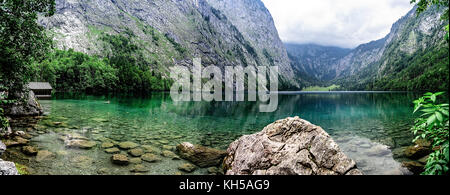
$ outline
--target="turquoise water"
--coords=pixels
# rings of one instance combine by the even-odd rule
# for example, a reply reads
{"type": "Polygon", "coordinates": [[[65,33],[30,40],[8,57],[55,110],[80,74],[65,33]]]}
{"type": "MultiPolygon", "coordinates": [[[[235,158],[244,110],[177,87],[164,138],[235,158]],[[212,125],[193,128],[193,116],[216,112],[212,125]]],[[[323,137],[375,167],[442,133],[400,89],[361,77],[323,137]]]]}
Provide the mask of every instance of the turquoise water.
{"type": "MultiPolygon", "coordinates": [[[[331,135],[347,155],[354,159],[365,174],[409,174],[399,163],[402,159],[396,158],[392,151],[403,146],[411,145],[412,136],[409,129],[413,123],[412,102],[419,95],[410,93],[280,93],[279,98],[279,107],[274,113],[260,113],[258,102],[173,102],[168,93],[156,93],[146,98],[105,97],[83,96],[77,97],[59,96],[52,100],[39,100],[45,111],[46,117],[40,121],[35,129],[31,143],[41,150],[48,150],[56,155],[51,160],[37,163],[33,157],[24,157],[21,162],[31,168],[33,174],[135,174],[129,171],[134,165],[118,166],[111,163],[110,156],[100,146],[106,139],[117,142],[132,141],[141,145],[150,145],[162,151],[185,141],[225,150],[230,143],[243,135],[257,132],[267,125],[279,119],[294,116],[298,116],[320,126],[331,135]],[[97,146],[89,150],[66,149],[59,138],[62,133],[77,133],[97,142],[97,146]],[[60,121],[63,125],[56,126],[47,124],[60,121]]],[[[161,157],[163,161],[155,163],[143,163],[148,170],[145,174],[175,174],[180,171],[176,168],[187,161],[161,157]]],[[[198,169],[191,174],[207,174],[206,169],[198,169]]]]}

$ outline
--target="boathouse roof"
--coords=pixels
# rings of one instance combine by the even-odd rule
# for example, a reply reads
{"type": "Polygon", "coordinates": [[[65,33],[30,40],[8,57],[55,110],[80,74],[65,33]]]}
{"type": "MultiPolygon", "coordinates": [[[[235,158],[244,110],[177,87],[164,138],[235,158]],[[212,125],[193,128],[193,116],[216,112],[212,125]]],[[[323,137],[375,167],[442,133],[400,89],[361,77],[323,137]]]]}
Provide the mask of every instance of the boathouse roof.
{"type": "Polygon", "coordinates": [[[29,89],[34,90],[52,90],[52,88],[50,84],[51,83],[45,82],[30,82],[28,85],[29,89]]]}

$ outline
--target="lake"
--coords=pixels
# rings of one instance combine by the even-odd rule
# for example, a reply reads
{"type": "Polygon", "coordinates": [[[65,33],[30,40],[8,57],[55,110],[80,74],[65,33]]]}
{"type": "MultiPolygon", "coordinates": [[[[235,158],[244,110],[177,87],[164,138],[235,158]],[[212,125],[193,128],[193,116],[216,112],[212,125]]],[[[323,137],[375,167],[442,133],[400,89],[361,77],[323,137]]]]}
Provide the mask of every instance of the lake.
{"type": "MultiPolygon", "coordinates": [[[[229,144],[243,135],[261,131],[265,126],[279,119],[295,116],[305,119],[321,127],[330,134],[348,156],[356,161],[359,168],[366,174],[411,174],[400,165],[401,158],[396,155],[396,149],[410,145],[413,138],[410,128],[414,122],[412,101],[421,94],[394,92],[330,92],[312,93],[280,92],[278,109],[272,113],[259,113],[259,102],[173,102],[168,93],[155,93],[146,98],[112,97],[100,96],[80,96],[58,95],[52,100],[40,100],[46,115],[36,126],[31,143],[40,149],[52,152],[54,156],[53,160],[36,162],[35,157],[22,157],[16,160],[32,169],[32,174],[135,174],[129,171],[133,165],[117,166],[110,161],[111,155],[107,153],[99,146],[104,142],[116,142],[131,141],[138,144],[154,147],[156,151],[173,150],[176,145],[182,142],[188,142],[225,150],[229,144]],[[62,133],[75,133],[97,142],[97,146],[89,150],[67,149],[59,138],[62,133]],[[377,153],[373,150],[389,146],[389,152],[377,153]]],[[[179,174],[177,167],[187,161],[161,157],[162,161],[154,163],[142,162],[149,171],[144,174],[163,174],[168,175],[179,174]]],[[[198,169],[190,174],[208,174],[207,169],[198,169]]]]}

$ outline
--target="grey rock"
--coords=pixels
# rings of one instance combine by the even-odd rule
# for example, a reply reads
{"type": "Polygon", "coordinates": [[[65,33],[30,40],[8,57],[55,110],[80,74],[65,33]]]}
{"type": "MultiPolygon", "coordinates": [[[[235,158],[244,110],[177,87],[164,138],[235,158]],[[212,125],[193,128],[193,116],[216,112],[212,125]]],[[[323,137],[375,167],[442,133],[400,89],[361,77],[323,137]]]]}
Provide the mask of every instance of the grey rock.
{"type": "Polygon", "coordinates": [[[161,161],[162,159],[156,155],[154,154],[148,153],[143,155],[142,154],[141,159],[144,161],[152,163],[161,161]]]}
{"type": "Polygon", "coordinates": [[[177,146],[177,152],[181,158],[185,159],[195,164],[200,167],[206,167],[217,166],[221,164],[224,158],[227,154],[227,152],[198,145],[194,145],[190,143],[186,142],[185,142],[178,145],[177,146]]]}
{"type": "Polygon", "coordinates": [[[111,157],[111,161],[115,164],[120,165],[127,165],[129,164],[129,160],[127,156],[122,154],[115,154],[111,157]]]}
{"type": "Polygon", "coordinates": [[[14,163],[12,162],[6,161],[2,161],[4,160],[0,159],[0,175],[19,175],[18,171],[14,163]]]}
{"type": "Polygon", "coordinates": [[[32,156],[37,155],[38,151],[38,149],[36,147],[32,146],[25,146],[23,147],[22,148],[22,152],[27,155],[31,155],[32,156]]]}
{"type": "Polygon", "coordinates": [[[6,146],[0,139],[0,157],[6,150],[6,146]]]}
{"type": "Polygon", "coordinates": [[[120,142],[118,145],[120,149],[124,149],[128,150],[129,149],[133,149],[139,146],[140,145],[133,142],[127,141],[125,142],[120,142]]]}
{"type": "Polygon", "coordinates": [[[29,93],[18,94],[15,96],[20,97],[28,96],[24,98],[27,100],[25,102],[21,101],[17,101],[17,102],[10,105],[5,108],[5,115],[18,117],[21,116],[35,116],[42,115],[43,111],[41,106],[36,99],[35,94],[31,91],[27,92],[29,93]]]}
{"type": "Polygon", "coordinates": [[[242,136],[240,139],[230,144],[223,165],[227,175],[305,175],[320,174],[329,175],[360,174],[360,171],[352,171],[357,169],[355,161],[349,158],[342,152],[338,146],[322,128],[298,117],[294,117],[277,121],[267,126],[260,132],[255,134],[242,136]]]}
{"type": "Polygon", "coordinates": [[[38,152],[36,157],[36,161],[39,162],[46,161],[50,160],[56,156],[51,152],[47,150],[41,150],[39,151],[38,152]]]}
{"type": "Polygon", "coordinates": [[[196,170],[197,168],[193,165],[189,163],[185,163],[181,165],[177,168],[180,170],[185,172],[190,173],[196,170]]]}
{"type": "Polygon", "coordinates": [[[75,148],[86,149],[90,149],[96,146],[96,142],[92,141],[82,140],[68,140],[66,141],[65,142],[65,146],[68,148],[75,148]]]}

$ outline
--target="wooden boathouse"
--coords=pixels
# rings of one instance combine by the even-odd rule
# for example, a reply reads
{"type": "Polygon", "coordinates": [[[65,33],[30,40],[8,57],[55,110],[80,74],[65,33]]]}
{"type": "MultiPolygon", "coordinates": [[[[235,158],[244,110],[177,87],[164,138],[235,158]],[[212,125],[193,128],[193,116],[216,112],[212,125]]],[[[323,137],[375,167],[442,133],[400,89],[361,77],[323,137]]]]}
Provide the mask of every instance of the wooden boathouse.
{"type": "Polygon", "coordinates": [[[37,99],[51,99],[52,95],[52,91],[53,89],[50,84],[51,83],[45,82],[30,82],[28,85],[28,87],[35,95],[37,99]]]}

